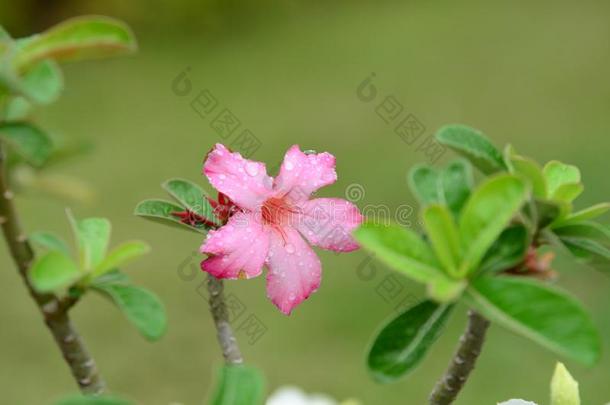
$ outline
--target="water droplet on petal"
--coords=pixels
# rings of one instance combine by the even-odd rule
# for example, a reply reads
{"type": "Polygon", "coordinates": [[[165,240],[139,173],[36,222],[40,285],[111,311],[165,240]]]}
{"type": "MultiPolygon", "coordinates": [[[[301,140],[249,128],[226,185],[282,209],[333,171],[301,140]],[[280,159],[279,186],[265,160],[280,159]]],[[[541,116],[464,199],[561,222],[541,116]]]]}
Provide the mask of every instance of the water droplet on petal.
{"type": "Polygon", "coordinates": [[[255,176],[258,174],[259,170],[258,165],[254,162],[248,162],[246,165],[245,169],[249,176],[255,176]]]}

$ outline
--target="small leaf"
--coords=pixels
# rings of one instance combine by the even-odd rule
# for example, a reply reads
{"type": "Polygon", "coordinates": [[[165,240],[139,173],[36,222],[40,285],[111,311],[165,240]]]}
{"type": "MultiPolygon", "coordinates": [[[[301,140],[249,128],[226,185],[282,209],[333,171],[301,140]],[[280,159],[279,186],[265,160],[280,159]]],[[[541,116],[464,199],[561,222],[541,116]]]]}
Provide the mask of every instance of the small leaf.
{"type": "Polygon", "coordinates": [[[129,277],[127,275],[116,269],[114,269],[92,280],[90,284],[91,288],[95,288],[106,285],[129,285],[130,283],[129,277]]]}
{"type": "Polygon", "coordinates": [[[472,128],[461,125],[451,125],[440,128],[436,135],[436,139],[442,144],[447,146],[468,159],[471,163],[485,174],[489,174],[507,169],[504,163],[502,155],[492,143],[480,132],[472,128]]]}
{"type": "Polygon", "coordinates": [[[577,212],[573,213],[566,217],[558,221],[553,227],[565,225],[596,218],[602,215],[607,212],[610,208],[610,203],[606,202],[604,203],[600,203],[577,212]]]}
{"type": "Polygon", "coordinates": [[[610,270],[610,249],[598,242],[592,239],[569,237],[560,237],[561,241],[574,256],[587,262],[599,270],[608,271],[610,270]]]}
{"type": "Polygon", "coordinates": [[[129,241],[131,242],[126,242],[113,249],[106,257],[94,270],[91,277],[98,277],[112,270],[123,266],[129,262],[149,252],[150,250],[150,246],[144,242],[140,241],[129,241]]]}
{"type": "Polygon", "coordinates": [[[79,221],[75,220],[71,213],[67,213],[79,248],[81,265],[84,270],[89,271],[98,266],[103,260],[106,255],[110,237],[111,229],[111,224],[106,218],[87,218],[79,221]]]}
{"type": "Polygon", "coordinates": [[[130,401],[116,397],[112,396],[86,396],[79,395],[73,396],[58,401],[53,405],[134,405],[134,403],[130,401]]]}
{"type": "Polygon", "coordinates": [[[35,64],[19,79],[17,91],[29,100],[35,103],[42,104],[49,104],[56,100],[59,96],[63,88],[63,76],[57,64],[54,61],[46,60],[35,64]]]}
{"type": "Polygon", "coordinates": [[[429,283],[426,290],[428,296],[435,301],[441,303],[449,303],[454,302],[460,298],[467,286],[467,280],[454,280],[456,279],[446,278],[438,278],[429,283]]]}
{"type": "Polygon", "coordinates": [[[202,233],[206,232],[205,227],[198,228],[182,223],[179,218],[171,214],[185,211],[183,207],[167,201],[155,199],[148,199],[140,202],[135,208],[134,215],[139,216],[152,221],[166,225],[179,228],[183,230],[187,229],[195,232],[202,233]]]}
{"type": "Polygon", "coordinates": [[[93,285],[94,289],[111,299],[126,316],[129,321],[136,327],[145,338],[152,341],[156,341],[164,334],[167,324],[166,313],[163,305],[153,293],[143,288],[129,285],[100,283],[93,285]]]}
{"type": "Polygon", "coordinates": [[[48,135],[35,126],[25,122],[13,122],[0,124],[0,140],[4,140],[12,146],[16,152],[27,161],[36,166],[41,166],[49,157],[53,148],[52,142],[48,135]]]}
{"type": "Polygon", "coordinates": [[[527,229],[524,225],[518,224],[509,227],[505,229],[487,252],[480,266],[480,272],[484,273],[488,272],[492,273],[496,273],[504,271],[514,267],[522,262],[530,244],[530,240],[527,229]]]}
{"type": "Polygon", "coordinates": [[[423,206],[435,203],[443,203],[439,195],[439,173],[432,167],[425,165],[419,165],[421,166],[416,166],[410,171],[409,180],[410,187],[419,201],[423,206]]]}
{"type": "Polygon", "coordinates": [[[174,198],[181,204],[193,212],[219,225],[220,223],[214,214],[213,209],[207,199],[205,198],[206,194],[204,190],[195,183],[181,179],[170,179],[161,186],[174,198]]]}
{"type": "Polygon", "coordinates": [[[220,369],[219,378],[210,402],[211,405],[259,405],[263,403],[264,389],[264,384],[262,375],[257,369],[242,365],[225,365],[220,369]]]}
{"type": "Polygon", "coordinates": [[[432,250],[417,234],[401,226],[393,224],[389,226],[368,222],[362,225],[354,232],[354,236],[361,245],[372,252],[388,265],[416,281],[423,283],[428,283],[439,277],[445,277],[439,268],[432,250]]]}
{"type": "Polygon", "coordinates": [[[566,211],[569,208],[559,202],[544,199],[534,198],[534,205],[536,213],[537,229],[541,229],[545,228],[551,224],[556,220],[561,217],[562,213],[566,211]]]}
{"type": "Polygon", "coordinates": [[[514,175],[502,174],[485,180],[472,194],[466,204],[461,215],[459,224],[460,240],[465,251],[459,273],[464,275],[475,270],[485,254],[523,204],[528,195],[528,190],[523,181],[514,175]]]}
{"type": "Polygon", "coordinates": [[[588,315],[576,300],[562,291],[533,280],[520,277],[493,277],[483,276],[473,281],[466,294],[469,303],[491,320],[507,328],[532,340],[554,352],[585,364],[592,365],[597,361],[600,355],[600,343],[598,334],[588,315]]]}
{"type": "Polygon", "coordinates": [[[578,184],[574,183],[575,184],[564,184],[558,187],[558,188],[553,195],[553,199],[560,201],[564,201],[569,203],[576,199],[579,195],[583,192],[584,188],[583,184],[579,183],[578,184]]]}
{"type": "Polygon", "coordinates": [[[558,161],[550,161],[543,167],[543,173],[546,180],[548,197],[552,199],[557,199],[555,195],[560,187],[567,184],[578,184],[581,180],[580,170],[575,166],[562,163],[558,161]]]}
{"type": "Polygon", "coordinates": [[[505,157],[510,163],[510,172],[523,176],[531,185],[534,196],[541,198],[547,198],[547,189],[546,180],[544,176],[542,167],[535,161],[531,159],[518,155],[510,145],[508,145],[505,151],[505,157]]]}
{"type": "Polygon", "coordinates": [[[581,221],[555,228],[552,230],[560,237],[593,239],[598,242],[605,243],[610,243],[610,230],[606,225],[591,221],[581,221]]]}
{"type": "Polygon", "coordinates": [[[562,363],[557,363],[551,382],[551,405],[580,405],[580,399],[578,383],[571,375],[562,363]]]}
{"type": "Polygon", "coordinates": [[[21,69],[26,68],[36,62],[45,59],[54,59],[58,61],[68,61],[101,58],[134,51],[136,47],[135,39],[130,29],[123,23],[117,20],[105,17],[93,16],[87,16],[69,19],[40,34],[21,42],[21,48],[17,57],[16,66],[21,69]]]}
{"type": "Polygon", "coordinates": [[[449,208],[456,218],[458,217],[470,195],[473,184],[472,170],[470,164],[463,160],[455,160],[448,165],[440,174],[440,180],[444,202],[449,208]]]}
{"type": "Polygon", "coordinates": [[[426,300],[413,307],[408,309],[385,325],[377,336],[369,352],[367,361],[369,370],[377,381],[384,382],[391,382],[409,373],[421,362],[431,346],[440,335],[454,305],[440,305],[430,300],[426,300]]]}
{"type": "Polygon", "coordinates": [[[70,250],[68,246],[65,241],[55,234],[50,232],[39,231],[31,234],[29,236],[30,241],[35,244],[47,250],[52,251],[57,251],[64,254],[66,256],[70,257],[70,250]]]}
{"type": "Polygon", "coordinates": [[[453,277],[457,277],[457,271],[461,258],[461,247],[457,227],[451,214],[445,206],[435,204],[429,206],[424,210],[422,215],[426,232],[431,242],[437,258],[443,266],[447,274],[453,277]]]}
{"type": "Polygon", "coordinates": [[[58,251],[50,251],[42,256],[35,262],[30,271],[29,277],[35,289],[40,292],[50,292],[69,287],[83,276],[83,275],[70,257],[58,251]]]}

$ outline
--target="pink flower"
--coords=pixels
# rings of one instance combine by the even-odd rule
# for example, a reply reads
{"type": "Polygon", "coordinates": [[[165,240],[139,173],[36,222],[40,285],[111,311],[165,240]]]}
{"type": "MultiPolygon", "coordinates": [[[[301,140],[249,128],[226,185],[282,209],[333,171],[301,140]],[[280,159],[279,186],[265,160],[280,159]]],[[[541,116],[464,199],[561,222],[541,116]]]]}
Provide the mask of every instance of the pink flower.
{"type": "Polygon", "coordinates": [[[330,153],[304,154],[296,144],[287,151],[278,176],[274,179],[267,175],[264,163],[247,160],[238,153],[233,153],[220,143],[208,155],[203,168],[204,173],[215,188],[229,198],[238,208],[221,228],[210,231],[200,251],[210,256],[201,263],[201,269],[218,278],[237,279],[256,277],[261,274],[263,266],[267,266],[267,296],[283,313],[288,314],[320,286],[321,262],[309,244],[338,252],[348,252],[359,248],[350,233],[362,222],[362,217],[357,207],[344,199],[322,198],[310,199],[312,193],[320,188],[336,182],[335,159],[330,153]]]}

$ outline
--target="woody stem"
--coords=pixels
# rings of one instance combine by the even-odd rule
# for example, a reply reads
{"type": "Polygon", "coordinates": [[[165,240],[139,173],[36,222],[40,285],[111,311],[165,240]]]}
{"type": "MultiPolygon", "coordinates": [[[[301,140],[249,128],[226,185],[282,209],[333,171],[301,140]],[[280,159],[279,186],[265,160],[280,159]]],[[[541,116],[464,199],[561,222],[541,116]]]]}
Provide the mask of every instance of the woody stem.
{"type": "Polygon", "coordinates": [[[218,279],[210,274],[208,274],[207,286],[209,293],[209,301],[210,309],[217,331],[217,338],[220,345],[225,362],[229,365],[241,364],[243,361],[242,355],[230,324],[223,291],[224,288],[222,280],[218,279]]]}
{"type": "Polygon", "coordinates": [[[105,389],[105,384],[97,369],[95,362],[88,352],[80,336],[72,324],[68,315],[68,310],[75,302],[71,300],[61,300],[53,294],[43,294],[36,291],[30,282],[28,275],[29,270],[34,258],[33,250],[26,236],[21,227],[14,202],[14,196],[9,187],[7,173],[5,169],[5,156],[0,144],[0,223],[8,248],[26,288],[38,307],[46,324],[71,371],[73,376],[81,390],[85,394],[101,394],[105,389]]]}

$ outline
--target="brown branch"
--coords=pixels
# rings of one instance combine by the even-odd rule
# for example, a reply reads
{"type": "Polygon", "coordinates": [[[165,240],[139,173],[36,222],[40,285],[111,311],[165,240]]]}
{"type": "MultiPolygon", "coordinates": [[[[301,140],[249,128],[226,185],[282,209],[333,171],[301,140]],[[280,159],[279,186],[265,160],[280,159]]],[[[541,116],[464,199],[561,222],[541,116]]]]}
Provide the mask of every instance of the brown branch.
{"type": "Polygon", "coordinates": [[[230,365],[239,364],[243,363],[243,358],[229,322],[227,308],[224,299],[223,288],[223,282],[208,273],[208,279],[207,286],[209,293],[209,297],[210,311],[213,317],[217,331],[217,337],[226,363],[230,365]]]}
{"type": "Polygon", "coordinates": [[[81,391],[86,394],[101,394],[105,389],[105,383],[99,374],[95,363],[85,347],[81,338],[74,328],[68,316],[68,310],[76,302],[72,300],[59,300],[54,294],[41,294],[33,288],[28,277],[28,271],[34,259],[34,254],[26,236],[20,225],[14,202],[14,196],[9,187],[7,175],[5,168],[5,156],[0,144],[0,224],[11,255],[19,271],[18,271],[29,293],[42,313],[45,323],[53,336],[81,391]]]}
{"type": "Polygon", "coordinates": [[[468,314],[469,318],[467,329],[461,337],[459,345],[453,359],[441,380],[439,380],[429,398],[429,405],[448,405],[454,402],[457,396],[467,380],[474,367],[482,348],[490,322],[475,311],[470,310],[468,314]]]}

